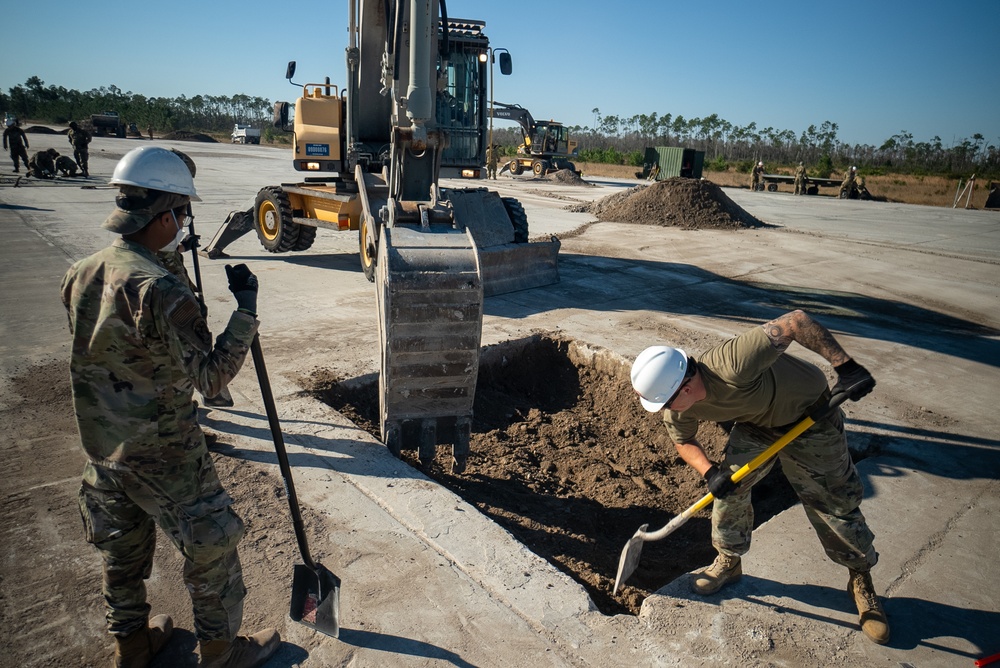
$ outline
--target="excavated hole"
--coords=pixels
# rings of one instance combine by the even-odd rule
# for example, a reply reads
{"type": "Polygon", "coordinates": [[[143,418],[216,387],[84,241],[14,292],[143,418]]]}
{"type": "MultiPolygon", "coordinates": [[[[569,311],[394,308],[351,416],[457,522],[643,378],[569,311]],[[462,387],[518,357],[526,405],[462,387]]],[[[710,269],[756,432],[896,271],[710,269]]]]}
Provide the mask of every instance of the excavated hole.
{"type": "MultiPolygon", "coordinates": [[[[638,403],[629,383],[629,362],[609,351],[550,336],[537,335],[483,349],[478,380],[471,450],[465,474],[449,474],[450,446],[441,446],[434,463],[424,472],[503,526],[527,547],[581,583],[603,614],[638,613],[643,598],[681,575],[711,562],[716,553],[711,545],[709,510],[703,511],[666,539],[644,544],[640,566],[616,598],[611,594],[622,548],[642,523],[657,530],[707,492],[701,478],[678,457],[658,415],[645,412],[638,403]]],[[[312,393],[379,439],[377,380],[340,380],[318,371],[311,379],[312,393]]],[[[753,500],[757,525],[798,501],[777,466],[753,491],[753,500]]],[[[720,456],[727,435],[719,424],[703,424],[698,437],[712,459],[720,456]]],[[[403,451],[404,460],[419,468],[415,450],[403,451]]]]}

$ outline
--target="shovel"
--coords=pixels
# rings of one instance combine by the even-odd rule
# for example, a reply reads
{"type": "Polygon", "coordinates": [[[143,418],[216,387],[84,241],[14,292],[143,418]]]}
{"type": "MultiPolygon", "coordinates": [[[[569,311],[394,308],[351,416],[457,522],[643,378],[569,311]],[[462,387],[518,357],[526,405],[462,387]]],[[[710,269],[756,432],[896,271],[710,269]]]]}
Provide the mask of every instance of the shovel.
{"type": "Polygon", "coordinates": [[[280,469],[289,503],[296,539],[304,564],[294,565],[290,610],[291,619],[335,638],[339,637],[339,606],[341,579],[323,566],[313,561],[309,552],[302,518],[300,512],[294,487],[291,470],[280,427],[258,336],[256,334],[250,347],[276,451],[280,469]]]}
{"type": "MultiPolygon", "coordinates": [[[[647,541],[658,541],[668,536],[684,524],[697,512],[711,504],[715,497],[712,493],[708,493],[659,530],[647,533],[648,524],[642,525],[627,543],[621,554],[613,594],[616,595],[620,587],[635,571],[639,561],[643,544],[647,541]]],[[[731,475],[731,481],[735,484],[768,461],[787,445],[818,421],[829,415],[848,398],[846,394],[839,394],[820,410],[814,412],[815,417],[809,416],[804,418],[790,430],[754,459],[731,475]]]]}

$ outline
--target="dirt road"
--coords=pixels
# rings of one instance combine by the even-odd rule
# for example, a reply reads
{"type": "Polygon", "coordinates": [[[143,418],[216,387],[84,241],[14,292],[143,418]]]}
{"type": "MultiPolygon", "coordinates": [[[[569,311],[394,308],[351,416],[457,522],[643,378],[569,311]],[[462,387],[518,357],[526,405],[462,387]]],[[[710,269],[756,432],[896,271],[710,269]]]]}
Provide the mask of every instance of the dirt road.
{"type": "MultiPolygon", "coordinates": [[[[298,559],[253,375],[247,368],[235,382],[236,408],[204,414],[204,423],[224,444],[215,458],[249,528],[241,552],[250,591],[245,628],[276,624],[287,640],[273,665],[523,665],[527,656],[540,665],[842,665],[856,667],[891,662],[949,666],[992,651],[1000,611],[997,572],[983,546],[998,539],[975,522],[998,492],[997,361],[1000,357],[1000,215],[983,213],[731,191],[734,201],[772,228],[737,230],[696,230],[606,222],[563,208],[621,191],[634,183],[604,179],[587,188],[541,181],[506,179],[496,187],[523,200],[534,234],[562,234],[561,284],[487,300],[483,344],[517,341],[540,331],[605,349],[627,361],[651,342],[671,342],[695,351],[791,308],[805,308],[821,319],[879,378],[873,397],[849,408],[851,440],[868,455],[861,468],[872,493],[865,506],[880,541],[876,583],[888,591],[895,642],[886,648],[870,648],[854,629],[852,611],[838,597],[841,574],[824,559],[797,509],[781,514],[755,534],[752,579],[729,600],[689,601],[675,587],[647,597],[640,616],[601,614],[580,585],[524,548],[479,513],[482,505],[440,492],[427,478],[388,456],[370,435],[308,393],[311,378],[362,381],[376,370],[374,299],[356,256],[357,240],[351,234],[321,233],[311,252],[279,256],[266,254],[251,236],[231,246],[232,261],[246,261],[261,278],[262,338],[317,554],[345,580],[345,635],[336,643],[287,621],[287,578],[298,559]],[[974,581],[950,582],[946,558],[962,533],[974,581]]],[[[111,192],[68,181],[1,190],[0,305],[0,410],[9,436],[3,450],[11,474],[2,478],[4,546],[0,653],[15,666],[106,665],[111,651],[103,632],[98,557],[82,540],[75,498],[82,463],[68,401],[67,337],[56,285],[69,263],[110,242],[96,226],[110,208],[111,192]]],[[[259,187],[291,179],[286,163],[266,148],[178,145],[199,163],[197,223],[207,238],[229,210],[243,208],[259,187]]],[[[156,610],[170,611],[181,631],[160,665],[195,665],[195,643],[177,554],[162,540],[149,590],[156,610]]],[[[231,306],[221,262],[203,262],[212,328],[219,330],[231,306]]],[[[131,141],[95,139],[91,172],[108,175],[131,141]]],[[[606,532],[589,528],[576,534],[606,553],[634,530],[630,520],[606,532]]],[[[557,494],[573,481],[554,459],[535,466],[557,474],[535,482],[536,492],[557,494]]],[[[632,400],[615,385],[603,385],[587,399],[607,405],[632,400]]],[[[623,468],[629,485],[653,473],[623,468]]],[[[587,440],[578,417],[563,425],[587,440]]]]}

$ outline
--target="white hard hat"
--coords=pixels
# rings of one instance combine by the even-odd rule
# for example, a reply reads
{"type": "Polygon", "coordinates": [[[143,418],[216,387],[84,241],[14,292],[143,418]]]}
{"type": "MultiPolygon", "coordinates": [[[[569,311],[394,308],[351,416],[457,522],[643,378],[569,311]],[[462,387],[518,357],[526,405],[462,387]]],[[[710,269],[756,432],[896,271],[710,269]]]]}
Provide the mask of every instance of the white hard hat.
{"type": "Polygon", "coordinates": [[[758,166],[762,166],[763,165],[762,161],[757,162],[758,166]]]}
{"type": "Polygon", "coordinates": [[[663,408],[666,403],[683,383],[688,369],[688,356],[683,350],[667,346],[652,346],[641,352],[633,364],[631,370],[631,381],[633,388],[639,395],[642,406],[649,412],[656,412],[663,408]]]}
{"type": "Polygon", "coordinates": [[[195,201],[201,201],[196,192],[191,171],[183,159],[173,151],[158,146],[143,146],[129,151],[117,164],[110,182],[111,185],[129,185],[188,196],[195,201]]]}

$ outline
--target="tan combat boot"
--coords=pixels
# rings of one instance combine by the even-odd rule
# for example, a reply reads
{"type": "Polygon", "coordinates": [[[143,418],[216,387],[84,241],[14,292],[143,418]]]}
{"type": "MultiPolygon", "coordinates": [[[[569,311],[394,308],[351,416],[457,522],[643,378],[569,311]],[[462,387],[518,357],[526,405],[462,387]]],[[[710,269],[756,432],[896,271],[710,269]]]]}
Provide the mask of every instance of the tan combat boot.
{"type": "Polygon", "coordinates": [[[868,638],[878,644],[884,644],[888,642],[890,634],[887,618],[874,588],[869,571],[862,572],[851,569],[847,591],[853,598],[859,614],[861,629],[868,638]]]}
{"type": "Polygon", "coordinates": [[[173,631],[172,619],[167,615],[157,615],[148,622],[147,628],[141,629],[123,637],[116,636],[116,649],[113,664],[113,668],[146,668],[154,656],[166,643],[173,631]]]}
{"type": "Polygon", "coordinates": [[[731,556],[719,553],[711,565],[696,571],[692,574],[691,587],[694,592],[701,595],[709,595],[715,593],[728,583],[738,581],[742,574],[741,561],[740,556],[731,556]]]}
{"type": "Polygon", "coordinates": [[[266,629],[252,636],[239,636],[231,641],[217,640],[201,642],[201,668],[260,668],[275,652],[281,643],[279,633],[274,629],[266,629]]]}

